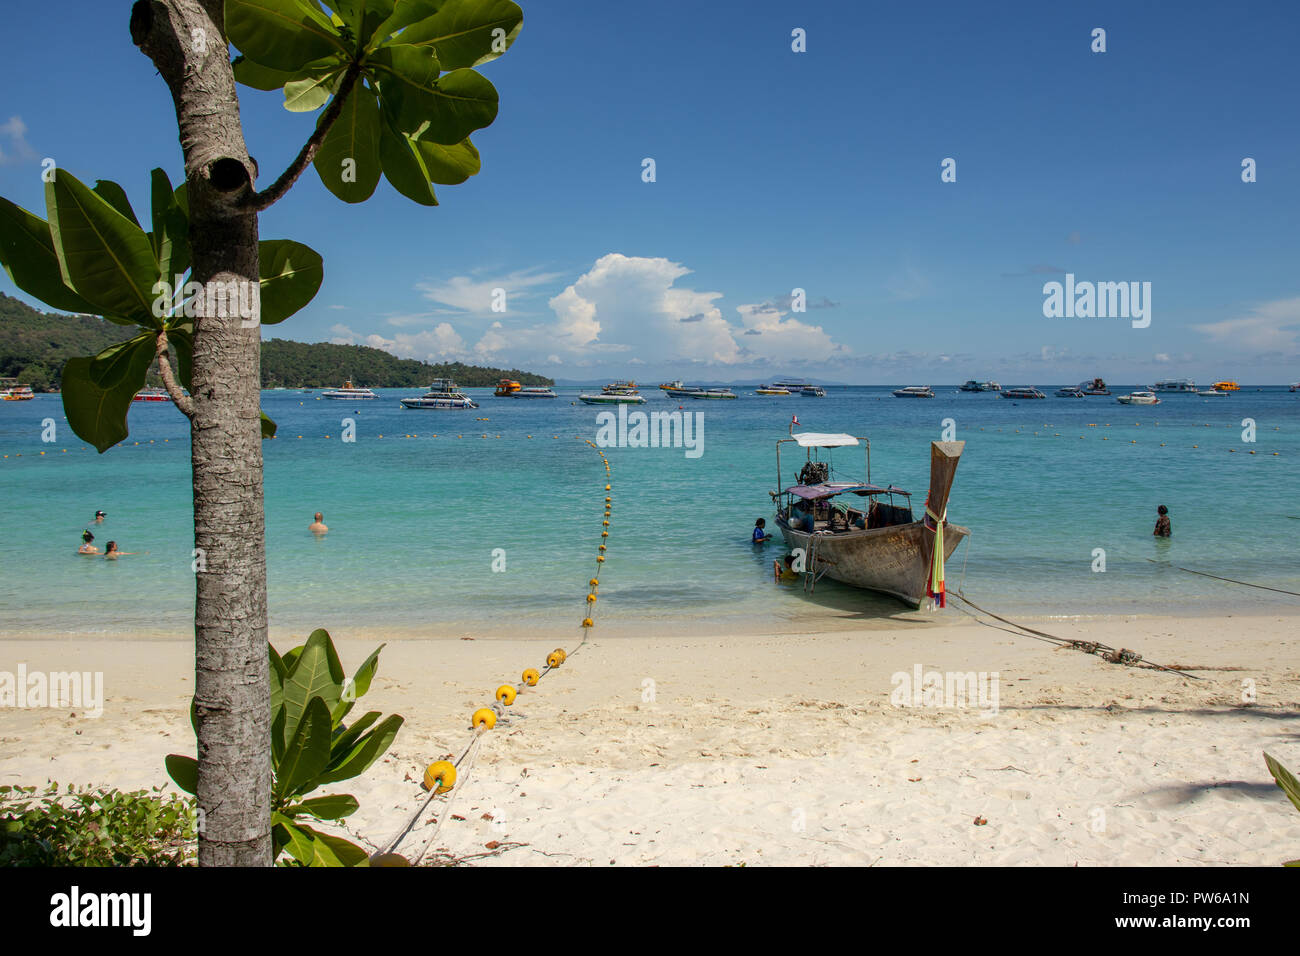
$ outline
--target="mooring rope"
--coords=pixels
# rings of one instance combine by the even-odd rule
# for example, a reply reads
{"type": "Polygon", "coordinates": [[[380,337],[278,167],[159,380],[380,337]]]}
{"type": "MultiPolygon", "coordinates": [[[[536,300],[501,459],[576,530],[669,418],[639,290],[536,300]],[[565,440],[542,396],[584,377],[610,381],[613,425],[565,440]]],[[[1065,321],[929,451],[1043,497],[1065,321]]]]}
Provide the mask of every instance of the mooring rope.
{"type": "MultiPolygon", "coordinates": [[[[1097,654],[1109,663],[1119,663],[1131,666],[1143,666],[1198,680],[1205,679],[1198,676],[1179,669],[1158,664],[1146,659],[1135,651],[1124,648],[1117,649],[1098,642],[1062,638],[1018,623],[987,610],[974,603],[959,592],[954,592],[954,596],[979,612],[1020,630],[1020,635],[1093,654],[1097,654]]],[[[980,623],[989,626],[994,626],[978,619],[975,615],[970,615],[980,623]]],[[[1007,631],[1006,627],[997,629],[1007,631]]]]}
{"type": "Polygon", "coordinates": [[[545,666],[539,669],[529,668],[524,671],[519,685],[504,684],[498,688],[492,705],[475,711],[471,719],[472,729],[471,737],[455,761],[434,761],[425,771],[423,785],[429,793],[393,837],[375,854],[376,858],[393,854],[410,833],[433,800],[440,794],[452,793],[436,821],[433,833],[413,861],[417,864],[434,845],[455,801],[466,782],[488,732],[494,728],[498,719],[509,724],[508,708],[517,697],[567,661],[568,657],[581,651],[588,641],[594,622],[600,571],[605,562],[612,508],[612,469],[606,456],[592,440],[578,438],[596,450],[604,466],[606,475],[603,522],[595,570],[589,581],[581,625],[582,638],[570,652],[558,647],[548,655],[545,666]]]}
{"type": "MultiPolygon", "coordinates": [[[[1300,592],[1292,591],[1238,580],[1188,568],[1174,565],[1165,565],[1185,572],[1240,585],[1295,596],[1300,596],[1300,592]]],[[[1149,558],[1145,559],[1151,563],[1160,565],[1165,563],[1149,558]]]]}

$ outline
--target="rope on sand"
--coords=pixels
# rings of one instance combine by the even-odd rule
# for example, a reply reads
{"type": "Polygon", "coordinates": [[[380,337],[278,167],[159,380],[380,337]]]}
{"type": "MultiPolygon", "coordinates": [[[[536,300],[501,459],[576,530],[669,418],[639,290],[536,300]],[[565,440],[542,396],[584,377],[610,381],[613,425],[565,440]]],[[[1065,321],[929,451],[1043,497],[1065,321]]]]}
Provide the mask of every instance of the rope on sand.
{"type": "MultiPolygon", "coordinates": [[[[982,608],[958,592],[954,592],[954,597],[980,613],[1018,629],[1010,632],[1007,628],[996,628],[1020,636],[1026,636],[1062,647],[1069,647],[1087,653],[1096,654],[1111,663],[1119,663],[1128,666],[1141,666],[1177,674],[1191,679],[1204,680],[1198,676],[1176,668],[1160,665],[1145,659],[1138,652],[1124,648],[1117,649],[1101,643],[1062,638],[1015,622],[982,608]]],[[[968,612],[963,611],[987,626],[996,627],[968,612]]]]}
{"type": "Polygon", "coordinates": [[[508,707],[521,695],[553,670],[558,668],[587,644],[594,622],[600,571],[605,561],[612,506],[611,467],[607,458],[593,441],[582,439],[598,453],[604,466],[606,477],[603,521],[595,571],[589,580],[582,623],[582,638],[571,651],[558,647],[548,655],[546,665],[540,669],[529,668],[524,671],[519,685],[504,684],[496,690],[496,699],[490,707],[480,708],[472,716],[472,734],[455,762],[437,761],[427,767],[422,785],[429,792],[415,811],[408,816],[400,829],[372,858],[372,863],[406,865],[405,861],[392,861],[388,859],[412,831],[430,804],[441,794],[450,793],[430,837],[411,862],[418,863],[435,844],[444,822],[451,816],[451,808],[468,778],[488,731],[494,728],[498,719],[507,725],[510,721],[508,707]]]}

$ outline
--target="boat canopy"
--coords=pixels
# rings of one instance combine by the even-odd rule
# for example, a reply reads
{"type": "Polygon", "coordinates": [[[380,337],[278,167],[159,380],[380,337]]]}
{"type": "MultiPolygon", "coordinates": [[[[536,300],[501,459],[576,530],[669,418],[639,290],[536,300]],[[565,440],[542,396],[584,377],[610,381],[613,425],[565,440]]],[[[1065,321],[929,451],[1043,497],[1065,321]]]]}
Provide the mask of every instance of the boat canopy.
{"type": "Polygon", "coordinates": [[[798,433],[791,436],[801,447],[841,447],[858,445],[858,439],[851,435],[840,433],[798,433]]]}
{"type": "Polygon", "coordinates": [[[785,489],[784,493],[793,495],[806,500],[822,499],[845,493],[851,493],[863,496],[882,494],[898,494],[910,497],[910,493],[894,486],[885,487],[849,482],[828,482],[814,485],[796,485],[785,489]]]}

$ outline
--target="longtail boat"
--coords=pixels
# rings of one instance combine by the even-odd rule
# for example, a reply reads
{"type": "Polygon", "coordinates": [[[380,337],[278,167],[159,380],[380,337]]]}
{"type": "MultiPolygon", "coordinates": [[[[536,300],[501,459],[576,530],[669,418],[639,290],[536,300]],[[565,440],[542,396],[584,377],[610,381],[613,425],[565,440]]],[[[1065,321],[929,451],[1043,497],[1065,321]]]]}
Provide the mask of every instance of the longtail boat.
{"type": "Polygon", "coordinates": [[[930,487],[922,519],[915,520],[908,491],[892,486],[871,483],[869,438],[844,434],[800,433],[776,442],[778,490],[769,493],[777,507],[776,522],[789,550],[802,549],[805,590],[811,590],[823,575],[846,584],[894,596],[917,609],[928,599],[936,606],[944,606],[943,564],[970,532],[968,528],[947,522],[946,510],[964,441],[932,441],[930,487]],[[822,450],[856,446],[865,442],[866,481],[832,480],[830,462],[817,459],[822,450]],[[793,442],[808,453],[798,473],[796,485],[784,486],[781,482],[781,445],[793,442]]]}

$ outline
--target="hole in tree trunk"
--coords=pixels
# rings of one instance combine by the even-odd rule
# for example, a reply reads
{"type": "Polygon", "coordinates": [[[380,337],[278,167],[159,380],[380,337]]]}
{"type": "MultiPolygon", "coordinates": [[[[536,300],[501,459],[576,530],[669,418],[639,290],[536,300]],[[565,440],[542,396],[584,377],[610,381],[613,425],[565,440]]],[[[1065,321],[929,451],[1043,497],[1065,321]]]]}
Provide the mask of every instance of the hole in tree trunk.
{"type": "Polygon", "coordinates": [[[231,158],[222,158],[212,163],[209,168],[209,180],[212,186],[219,191],[228,193],[242,188],[249,183],[248,172],[243,163],[231,158]]]}

